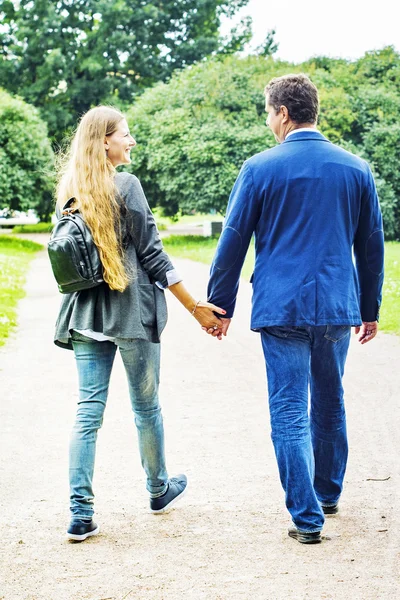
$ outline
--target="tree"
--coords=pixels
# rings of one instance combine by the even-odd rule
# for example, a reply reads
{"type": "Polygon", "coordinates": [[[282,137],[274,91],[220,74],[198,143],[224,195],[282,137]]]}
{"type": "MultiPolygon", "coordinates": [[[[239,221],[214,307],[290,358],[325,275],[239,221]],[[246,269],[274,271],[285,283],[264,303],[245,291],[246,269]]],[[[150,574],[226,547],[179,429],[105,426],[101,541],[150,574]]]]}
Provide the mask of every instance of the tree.
{"type": "Polygon", "coordinates": [[[274,55],[277,51],[280,45],[275,41],[276,29],[271,29],[273,30],[268,31],[267,35],[263,43],[257,47],[255,53],[261,56],[268,57],[274,55]]]}
{"type": "Polygon", "coordinates": [[[250,23],[237,27],[225,41],[219,35],[220,20],[223,15],[231,16],[249,0],[148,0],[119,0],[113,3],[106,0],[21,0],[17,3],[10,0],[0,0],[0,15],[2,22],[0,37],[2,59],[0,63],[0,85],[38,107],[49,126],[50,135],[60,141],[66,129],[74,125],[78,117],[93,105],[104,103],[119,105],[130,104],[136,95],[156,82],[167,80],[175,69],[180,69],[213,54],[236,52],[251,36],[250,23]]]}
{"type": "Polygon", "coordinates": [[[396,194],[391,183],[384,179],[378,165],[373,161],[373,157],[368,152],[368,148],[361,146],[356,146],[353,142],[342,141],[341,145],[345,149],[362,158],[368,162],[373,174],[382,213],[385,239],[390,240],[394,240],[399,238],[399,221],[396,215],[397,209],[397,201],[396,194]]]}
{"type": "Polygon", "coordinates": [[[53,211],[52,191],[53,187],[52,171],[53,165],[53,153],[47,135],[46,125],[40,118],[37,110],[20,99],[14,98],[4,91],[0,89],[0,186],[1,190],[0,207],[24,211],[31,208],[36,209],[41,220],[47,220],[53,211]]]}
{"type": "Polygon", "coordinates": [[[174,75],[168,84],[161,84],[145,92],[126,115],[138,145],[132,155],[133,161],[131,169],[140,178],[151,203],[162,207],[165,214],[173,215],[180,211],[188,213],[194,210],[207,212],[213,209],[221,212],[225,210],[230,191],[244,160],[250,156],[275,144],[272,134],[265,126],[265,103],[263,88],[269,78],[275,74],[278,65],[287,72],[293,68],[286,63],[276,63],[271,59],[253,56],[245,59],[234,57],[211,61],[194,66],[174,75]]]}
{"type": "Polygon", "coordinates": [[[391,214],[388,212],[385,224],[385,233],[389,239],[400,238],[400,162],[399,158],[400,136],[400,124],[388,125],[377,123],[366,132],[363,139],[363,144],[364,150],[368,159],[375,167],[380,177],[384,180],[387,185],[387,189],[381,190],[380,200],[385,206],[391,207],[391,214]],[[394,235],[389,235],[391,228],[394,235]]]}
{"type": "Polygon", "coordinates": [[[390,46],[368,53],[355,62],[318,57],[303,64],[304,71],[308,71],[319,88],[321,99],[321,112],[320,125],[323,131],[328,137],[367,160],[372,168],[376,182],[383,215],[385,235],[387,239],[400,239],[400,155],[398,151],[400,136],[398,117],[400,110],[400,54],[390,46]]]}

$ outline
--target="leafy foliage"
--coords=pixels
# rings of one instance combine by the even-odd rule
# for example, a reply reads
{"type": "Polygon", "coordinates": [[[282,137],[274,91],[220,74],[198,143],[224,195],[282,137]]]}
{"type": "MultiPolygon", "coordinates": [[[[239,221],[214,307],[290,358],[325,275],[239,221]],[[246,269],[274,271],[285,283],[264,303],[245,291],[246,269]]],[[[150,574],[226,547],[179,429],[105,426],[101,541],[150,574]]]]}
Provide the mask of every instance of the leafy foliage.
{"type": "Polygon", "coordinates": [[[179,210],[185,213],[195,210],[205,212],[214,209],[223,213],[231,188],[243,161],[251,155],[275,144],[273,137],[265,126],[264,102],[261,82],[265,80],[265,73],[275,68],[275,63],[270,59],[252,57],[242,60],[236,57],[229,57],[223,60],[216,60],[187,69],[172,78],[169,84],[162,84],[144,93],[128,113],[127,117],[138,145],[133,154],[132,170],[139,176],[152,203],[162,207],[166,215],[173,215],[179,210]],[[254,80],[260,82],[255,87],[254,80]]]}
{"type": "Polygon", "coordinates": [[[52,193],[52,178],[53,154],[47,134],[47,128],[45,124],[40,118],[37,110],[20,99],[14,98],[0,89],[0,187],[2,192],[0,198],[0,208],[7,208],[24,211],[30,208],[35,208],[41,219],[47,219],[53,210],[52,193]]]}
{"type": "Polygon", "coordinates": [[[363,146],[368,157],[371,161],[385,185],[379,184],[386,189],[381,189],[381,204],[383,199],[386,214],[384,211],[386,234],[392,229],[393,235],[388,239],[393,239],[399,236],[400,230],[400,161],[399,157],[400,139],[400,124],[389,125],[377,123],[368,130],[363,137],[363,146]]]}
{"type": "Polygon", "coordinates": [[[196,65],[174,75],[168,84],[158,85],[142,94],[127,115],[138,144],[133,155],[132,170],[139,176],[152,203],[162,207],[167,215],[173,215],[179,210],[185,212],[215,210],[224,212],[231,189],[243,161],[253,154],[273,146],[275,142],[265,123],[263,87],[271,78],[292,72],[307,72],[319,89],[321,104],[319,129],[332,141],[357,154],[369,162],[374,172],[383,213],[387,239],[398,239],[400,235],[400,126],[397,121],[400,110],[400,55],[390,47],[378,51],[370,52],[356,62],[319,57],[298,65],[283,62],[261,55],[244,58],[232,56],[196,65]]]}
{"type": "Polygon", "coordinates": [[[110,103],[120,106],[130,103],[138,93],[158,81],[165,81],[175,69],[180,69],[213,54],[233,53],[241,49],[250,36],[250,22],[243,22],[225,39],[220,39],[219,30],[221,16],[235,14],[249,0],[150,0],[145,2],[138,0],[21,0],[17,3],[10,0],[0,0],[0,15],[2,22],[0,41],[3,59],[0,63],[0,85],[38,107],[48,124],[51,136],[59,140],[63,137],[65,131],[76,123],[77,118],[92,106],[102,103],[110,103]]]}

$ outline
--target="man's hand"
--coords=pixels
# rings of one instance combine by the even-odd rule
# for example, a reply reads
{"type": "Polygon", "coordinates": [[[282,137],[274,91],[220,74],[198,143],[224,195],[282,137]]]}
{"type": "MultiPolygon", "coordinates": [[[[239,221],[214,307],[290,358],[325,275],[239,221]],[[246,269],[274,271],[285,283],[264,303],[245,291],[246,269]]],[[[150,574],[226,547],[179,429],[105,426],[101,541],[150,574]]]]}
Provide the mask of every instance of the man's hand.
{"type": "Polygon", "coordinates": [[[231,322],[231,318],[222,318],[220,317],[219,319],[221,323],[222,323],[218,329],[217,329],[202,327],[202,330],[207,332],[208,334],[218,338],[220,340],[222,339],[222,335],[226,336],[231,322]]]}
{"type": "Polygon", "coordinates": [[[363,322],[362,326],[355,327],[355,335],[359,334],[358,340],[362,345],[370,341],[377,335],[378,329],[378,322],[376,321],[374,322],[363,322]]]}

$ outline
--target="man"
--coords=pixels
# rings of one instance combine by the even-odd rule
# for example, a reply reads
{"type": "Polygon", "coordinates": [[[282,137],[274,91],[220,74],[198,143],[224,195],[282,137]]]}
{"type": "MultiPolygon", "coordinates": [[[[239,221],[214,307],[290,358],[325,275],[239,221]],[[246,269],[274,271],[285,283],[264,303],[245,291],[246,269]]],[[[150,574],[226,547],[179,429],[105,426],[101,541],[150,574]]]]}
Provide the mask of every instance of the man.
{"type": "Polygon", "coordinates": [[[255,234],[256,257],[253,278],[251,329],[260,332],[266,363],[272,435],[282,485],[286,495],[286,504],[294,524],[288,534],[302,543],[320,543],[325,514],[336,514],[342,489],[348,450],[342,380],[352,325],[363,345],[377,335],[383,273],[383,237],[381,213],[372,174],[366,162],[329,142],[316,128],[319,106],[317,89],[305,74],[276,77],[265,87],[267,123],[280,145],[256,155],[244,163],[230,197],[224,226],[212,265],[207,300],[226,309],[226,318],[218,330],[207,330],[214,336],[226,335],[234,311],[241,269],[251,237],[255,234]]]}

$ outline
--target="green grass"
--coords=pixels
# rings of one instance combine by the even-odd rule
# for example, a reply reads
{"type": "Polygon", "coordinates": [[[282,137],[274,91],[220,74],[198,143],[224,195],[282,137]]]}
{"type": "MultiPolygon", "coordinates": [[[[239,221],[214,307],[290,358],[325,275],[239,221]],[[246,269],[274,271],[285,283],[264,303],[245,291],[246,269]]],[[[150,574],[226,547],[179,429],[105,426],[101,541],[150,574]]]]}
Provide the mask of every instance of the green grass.
{"type": "Polygon", "coordinates": [[[383,291],[383,298],[380,319],[380,329],[386,332],[400,335],[400,242],[385,242],[385,275],[383,291]]]}
{"type": "Polygon", "coordinates": [[[218,240],[218,237],[205,237],[198,235],[173,235],[162,239],[166,252],[173,256],[189,259],[195,261],[210,264],[214,255],[218,240]]]}
{"type": "Polygon", "coordinates": [[[38,222],[40,223],[29,225],[19,225],[14,227],[12,231],[13,235],[15,233],[21,234],[22,233],[47,233],[51,232],[54,226],[50,221],[50,223],[44,222],[38,222]]]}
{"type": "Polygon", "coordinates": [[[162,211],[157,208],[151,210],[155,217],[157,224],[159,230],[165,230],[174,225],[185,225],[192,226],[199,225],[200,228],[205,221],[223,221],[223,216],[218,214],[214,214],[206,213],[208,214],[198,213],[190,215],[182,215],[178,214],[175,218],[170,218],[162,215],[162,211]]]}
{"type": "Polygon", "coordinates": [[[23,240],[2,234],[0,237],[0,346],[4,344],[12,329],[16,326],[17,320],[17,314],[16,310],[18,301],[25,295],[24,287],[26,275],[30,262],[37,251],[43,248],[41,245],[27,240],[23,240]]]}
{"type": "MultiPolygon", "coordinates": [[[[219,236],[207,237],[192,235],[174,235],[162,239],[165,250],[169,255],[181,258],[185,258],[210,265],[212,261],[218,241],[219,236]]],[[[241,275],[245,280],[249,281],[254,268],[255,253],[254,246],[254,242],[252,241],[247,254],[243,267],[241,275]]]]}
{"type": "MultiPolygon", "coordinates": [[[[400,242],[385,242],[385,277],[382,306],[380,318],[380,329],[385,332],[400,335],[400,242]]],[[[190,236],[171,236],[163,239],[165,250],[172,256],[189,259],[211,265],[219,237],[208,238],[188,235],[190,236]]],[[[243,267],[241,276],[248,282],[253,271],[254,263],[254,243],[250,247],[243,267]]]]}

